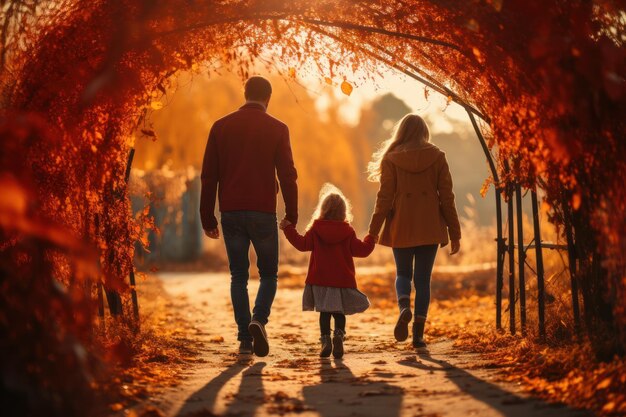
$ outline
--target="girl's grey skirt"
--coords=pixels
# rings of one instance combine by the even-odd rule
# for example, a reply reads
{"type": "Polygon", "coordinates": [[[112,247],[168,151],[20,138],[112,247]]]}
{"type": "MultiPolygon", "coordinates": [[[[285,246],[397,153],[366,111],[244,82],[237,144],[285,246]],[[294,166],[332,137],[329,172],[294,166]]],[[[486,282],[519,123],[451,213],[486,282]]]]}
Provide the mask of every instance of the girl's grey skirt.
{"type": "Polygon", "coordinates": [[[306,284],[303,296],[303,311],[311,311],[335,313],[339,313],[349,315],[366,311],[370,304],[367,296],[355,288],[340,288],[312,285],[306,284]]]}

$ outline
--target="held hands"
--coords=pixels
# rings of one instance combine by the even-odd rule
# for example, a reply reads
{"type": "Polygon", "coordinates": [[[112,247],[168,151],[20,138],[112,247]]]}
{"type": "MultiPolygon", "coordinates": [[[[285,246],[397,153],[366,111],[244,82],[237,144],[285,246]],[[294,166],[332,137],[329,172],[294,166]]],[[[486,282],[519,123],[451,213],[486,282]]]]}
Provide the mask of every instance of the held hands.
{"type": "Polygon", "coordinates": [[[279,223],[279,227],[282,231],[283,230],[287,227],[292,224],[290,221],[285,218],[286,219],[281,220],[280,225],[279,223]]]}
{"type": "Polygon", "coordinates": [[[365,242],[370,242],[374,243],[374,244],[378,242],[379,237],[369,234],[365,236],[364,241],[365,242]]]}
{"type": "Polygon", "coordinates": [[[460,250],[460,240],[452,240],[451,243],[451,250],[450,255],[452,255],[457,254],[460,250]]]}
{"type": "Polygon", "coordinates": [[[204,230],[206,236],[212,239],[219,239],[220,235],[219,229],[217,227],[214,229],[208,230],[204,230]]]}

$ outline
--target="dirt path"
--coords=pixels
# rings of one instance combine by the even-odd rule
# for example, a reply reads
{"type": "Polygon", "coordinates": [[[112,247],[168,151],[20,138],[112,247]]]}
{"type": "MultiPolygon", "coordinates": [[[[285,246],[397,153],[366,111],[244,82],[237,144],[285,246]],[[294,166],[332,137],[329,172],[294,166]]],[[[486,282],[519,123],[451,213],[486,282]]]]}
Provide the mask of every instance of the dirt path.
{"type": "MultiPolygon", "coordinates": [[[[498,382],[499,371],[482,366],[479,357],[456,350],[448,340],[440,340],[430,345],[431,356],[415,356],[407,343],[393,343],[391,334],[395,317],[387,311],[370,309],[366,313],[348,317],[347,327],[346,354],[343,360],[323,359],[318,358],[318,337],[317,314],[300,311],[301,290],[279,288],[268,327],[271,350],[267,358],[239,358],[235,353],[237,345],[229,295],[229,277],[225,274],[159,274],[166,291],[174,297],[174,303],[196,327],[198,338],[205,342],[204,363],[187,369],[187,378],[181,385],[150,401],[169,416],[247,416],[286,415],[311,416],[519,416],[583,416],[589,414],[526,397],[515,386],[498,382]]],[[[259,281],[250,281],[251,297],[256,293],[259,281]]]]}

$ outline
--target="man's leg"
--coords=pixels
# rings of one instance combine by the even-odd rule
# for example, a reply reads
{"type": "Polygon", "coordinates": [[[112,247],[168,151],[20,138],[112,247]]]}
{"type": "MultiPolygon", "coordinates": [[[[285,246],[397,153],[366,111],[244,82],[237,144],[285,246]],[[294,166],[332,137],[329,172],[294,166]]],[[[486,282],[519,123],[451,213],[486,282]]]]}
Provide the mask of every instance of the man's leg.
{"type": "Polygon", "coordinates": [[[278,257],[278,232],[276,218],[275,214],[254,212],[248,212],[248,229],[257,257],[257,265],[260,277],[260,284],[253,311],[253,319],[264,325],[267,324],[277,287],[278,257]]]}
{"type": "Polygon", "coordinates": [[[238,329],[238,340],[243,341],[251,341],[252,338],[248,330],[251,318],[248,292],[247,287],[249,275],[249,252],[250,240],[247,234],[245,223],[245,217],[242,212],[224,212],[222,215],[222,225],[224,240],[229,261],[229,265],[231,276],[231,299],[234,311],[235,319],[238,329]]]}
{"type": "Polygon", "coordinates": [[[249,331],[253,338],[254,355],[262,357],[269,353],[269,344],[265,327],[268,321],[277,286],[278,256],[278,234],[276,218],[275,214],[256,212],[247,212],[247,229],[256,253],[260,279],[260,284],[253,311],[253,317],[249,327],[249,331]]]}

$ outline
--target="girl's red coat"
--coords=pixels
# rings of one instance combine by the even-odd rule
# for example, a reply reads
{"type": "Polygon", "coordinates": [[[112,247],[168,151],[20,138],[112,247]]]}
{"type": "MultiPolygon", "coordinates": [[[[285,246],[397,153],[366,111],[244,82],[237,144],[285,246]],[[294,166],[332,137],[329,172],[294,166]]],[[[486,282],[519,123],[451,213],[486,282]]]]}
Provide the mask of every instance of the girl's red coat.
{"type": "Polygon", "coordinates": [[[356,288],[355,271],[353,257],[367,257],[373,250],[376,244],[369,235],[362,241],[358,239],[354,230],[346,221],[316,220],[311,228],[303,236],[298,233],[294,225],[287,226],[284,230],[286,237],[295,248],[303,252],[308,251],[312,252],[305,284],[343,288],[356,288]]]}

